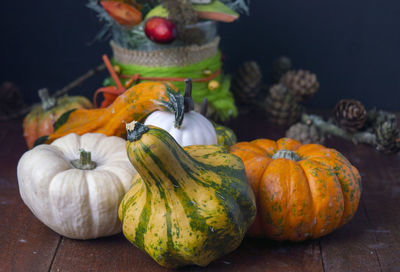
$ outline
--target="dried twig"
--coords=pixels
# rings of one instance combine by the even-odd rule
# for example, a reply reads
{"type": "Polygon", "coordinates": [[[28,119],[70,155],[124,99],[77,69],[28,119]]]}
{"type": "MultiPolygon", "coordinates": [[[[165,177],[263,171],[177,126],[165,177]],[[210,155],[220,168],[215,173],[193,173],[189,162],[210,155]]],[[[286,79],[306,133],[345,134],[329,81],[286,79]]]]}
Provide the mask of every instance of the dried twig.
{"type": "Polygon", "coordinates": [[[70,83],[68,85],[57,91],[51,96],[56,97],[58,97],[64,95],[69,91],[77,87],[87,80],[88,79],[93,76],[97,73],[102,71],[106,68],[105,64],[101,64],[96,67],[88,71],[88,72],[81,76],[76,79],[70,83]]]}
{"type": "Polygon", "coordinates": [[[362,143],[371,145],[376,146],[376,135],[370,132],[358,132],[352,133],[340,128],[334,124],[323,120],[322,118],[316,115],[302,114],[301,121],[306,124],[314,124],[320,131],[326,135],[332,135],[340,137],[349,140],[353,141],[355,143],[362,143]]]}
{"type": "MultiPolygon", "coordinates": [[[[79,77],[62,88],[56,91],[52,96],[52,97],[56,98],[58,97],[66,94],[71,90],[77,87],[82,84],[88,79],[93,76],[97,73],[102,71],[106,68],[105,64],[101,64],[96,67],[90,70],[83,75],[79,77]]],[[[20,117],[26,114],[32,109],[34,105],[30,105],[30,106],[25,107],[18,111],[12,114],[5,116],[0,116],[0,121],[5,121],[15,119],[20,117]]]]}

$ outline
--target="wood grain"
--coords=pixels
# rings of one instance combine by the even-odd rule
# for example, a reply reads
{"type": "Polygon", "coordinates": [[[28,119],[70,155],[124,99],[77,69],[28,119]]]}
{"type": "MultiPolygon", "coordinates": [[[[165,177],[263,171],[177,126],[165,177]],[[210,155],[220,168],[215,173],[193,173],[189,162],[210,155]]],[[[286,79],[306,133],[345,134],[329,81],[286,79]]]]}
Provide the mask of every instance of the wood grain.
{"type": "Polygon", "coordinates": [[[368,247],[372,249],[377,253],[382,271],[400,271],[400,154],[390,156],[386,156],[377,152],[372,152],[363,148],[352,153],[350,157],[355,158],[357,167],[359,168],[364,181],[364,192],[362,200],[370,227],[369,231],[373,234],[374,240],[368,242],[368,247]]]}
{"type": "Polygon", "coordinates": [[[28,149],[23,137],[22,120],[16,120],[5,122],[0,122],[0,163],[1,167],[0,176],[0,188],[11,188],[9,187],[17,188],[17,178],[16,173],[17,163],[22,154],[28,149]]]}
{"type": "MultiPolygon", "coordinates": [[[[178,270],[181,271],[290,271],[297,272],[306,271],[315,272],[323,271],[319,246],[317,241],[310,241],[303,243],[281,243],[247,238],[237,250],[227,256],[215,261],[205,268],[195,267],[187,267],[178,270]]],[[[167,269],[163,268],[158,265],[149,257],[131,244],[121,235],[116,236],[87,241],[79,241],[63,238],[52,267],[50,271],[170,271],[167,269]]]]}
{"type": "Polygon", "coordinates": [[[60,238],[59,236],[36,219],[26,206],[22,202],[17,189],[5,189],[0,191],[0,211],[2,222],[0,225],[0,271],[4,272],[17,271],[48,271],[60,238]]]}
{"type": "Polygon", "coordinates": [[[22,120],[11,121],[0,123],[0,211],[2,221],[0,225],[0,271],[48,271],[56,249],[60,236],[49,229],[35,218],[34,216],[22,201],[19,194],[16,171],[18,161],[21,155],[26,151],[27,147],[22,136],[22,120]]]}
{"type": "Polygon", "coordinates": [[[121,234],[113,236],[92,240],[82,241],[63,238],[58,250],[50,271],[167,271],[156,263],[149,257],[131,244],[121,234]]]}

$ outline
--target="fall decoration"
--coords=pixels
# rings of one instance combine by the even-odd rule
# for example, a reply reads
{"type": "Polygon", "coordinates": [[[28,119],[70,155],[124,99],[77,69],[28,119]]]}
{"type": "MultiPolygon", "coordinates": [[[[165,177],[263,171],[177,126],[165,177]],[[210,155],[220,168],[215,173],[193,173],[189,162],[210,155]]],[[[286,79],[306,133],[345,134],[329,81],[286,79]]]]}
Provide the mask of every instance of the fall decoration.
{"type": "Polygon", "coordinates": [[[263,105],[266,111],[269,120],[280,125],[289,125],[294,123],[299,120],[300,117],[303,110],[303,108],[297,101],[295,96],[293,92],[282,84],[276,84],[271,87],[263,105]]]}
{"type": "MultiPolygon", "coordinates": [[[[144,1],[120,1],[139,10],[146,22],[131,27],[127,27],[113,19],[110,15],[97,0],[89,0],[88,7],[95,11],[103,27],[95,39],[102,40],[112,38],[111,45],[113,52],[113,65],[119,67],[117,74],[123,85],[130,86],[139,82],[150,81],[171,82],[182,90],[184,78],[192,78],[194,86],[193,97],[195,103],[200,104],[204,98],[208,98],[213,119],[224,121],[237,115],[237,111],[232,94],[230,92],[230,77],[225,75],[222,70],[222,59],[218,47],[220,39],[217,34],[216,21],[230,22],[238,18],[238,12],[248,12],[249,1],[245,0],[198,1],[184,0],[144,1]],[[171,21],[177,27],[177,36],[174,40],[176,32],[170,23],[165,37],[157,31],[150,30],[147,24],[157,19],[159,26],[161,18],[171,21]]],[[[118,85],[114,77],[104,80],[104,87],[99,92],[103,93],[105,98],[101,106],[106,106],[121,93],[122,88],[112,86],[118,85]]]]}
{"type": "Polygon", "coordinates": [[[208,4],[212,2],[212,0],[192,0],[190,1],[194,4],[208,4]]]}
{"type": "Polygon", "coordinates": [[[53,133],[53,125],[59,117],[63,115],[64,113],[74,109],[90,109],[94,107],[89,100],[82,96],[63,96],[57,99],[50,96],[47,89],[40,89],[38,93],[41,100],[41,103],[34,106],[23,121],[24,137],[29,148],[32,148],[36,139],[42,136],[53,133]]]}
{"type": "Polygon", "coordinates": [[[262,73],[260,68],[256,61],[247,61],[240,65],[235,74],[232,81],[232,85],[231,89],[235,97],[236,101],[243,104],[249,104],[254,101],[259,94],[261,89],[262,81],[262,73]]]}
{"type": "Polygon", "coordinates": [[[291,70],[286,73],[281,77],[280,82],[288,88],[293,91],[298,101],[303,101],[311,97],[318,91],[319,87],[319,83],[317,79],[316,75],[306,70],[291,70]]]}
{"type": "Polygon", "coordinates": [[[50,145],[40,145],[25,153],[19,161],[17,171],[19,188],[22,199],[36,217],[43,223],[56,232],[69,238],[78,239],[89,239],[116,234],[122,230],[117,215],[118,206],[123,196],[127,191],[136,172],[129,162],[126,152],[125,141],[118,137],[107,137],[102,134],[87,134],[80,136],[72,133],[55,141],[50,145]]]}
{"type": "MultiPolygon", "coordinates": [[[[196,22],[200,19],[217,21],[229,23],[234,21],[240,17],[238,13],[220,1],[217,0],[209,1],[206,3],[196,3],[192,1],[188,0],[164,0],[162,5],[156,7],[146,15],[146,18],[149,18],[153,16],[163,16],[167,17],[171,19],[179,25],[185,25],[192,24],[196,22]]],[[[238,6],[231,6],[239,10],[238,6]]],[[[247,9],[247,5],[242,6],[246,8],[247,9]]]]}
{"type": "Polygon", "coordinates": [[[196,28],[192,29],[188,29],[187,26],[195,24],[197,21],[197,14],[192,5],[191,0],[163,0],[163,6],[166,10],[165,13],[168,19],[169,19],[177,26],[179,39],[185,43],[190,43],[192,42],[198,44],[202,43],[204,40],[204,34],[200,29],[196,28]]]}
{"type": "Polygon", "coordinates": [[[3,82],[0,87],[0,117],[6,119],[4,118],[10,117],[12,118],[15,114],[16,113],[20,111],[25,107],[24,103],[19,87],[14,84],[15,83],[9,82],[3,82]]]}
{"type": "Polygon", "coordinates": [[[225,5],[219,1],[215,0],[208,4],[194,5],[194,8],[197,12],[198,17],[202,19],[220,21],[229,23],[234,21],[239,18],[239,14],[225,5]]]}
{"type": "Polygon", "coordinates": [[[314,143],[319,144],[323,144],[324,140],[324,136],[315,125],[311,124],[304,124],[300,122],[291,126],[286,132],[286,137],[299,141],[303,144],[309,144],[314,143]]]}
{"type": "Polygon", "coordinates": [[[373,130],[376,135],[376,142],[378,150],[388,154],[392,154],[396,153],[400,151],[400,130],[399,130],[396,116],[397,115],[382,111],[375,111],[375,110],[370,113],[370,115],[374,115],[373,122],[373,130]]]}
{"type": "Polygon", "coordinates": [[[105,10],[115,21],[121,25],[128,27],[132,27],[137,25],[141,22],[142,18],[142,16],[141,12],[134,7],[126,3],[119,2],[113,1],[100,1],[100,3],[105,10]]]}
{"type": "Polygon", "coordinates": [[[173,42],[177,36],[177,29],[173,22],[165,18],[159,17],[153,17],[146,21],[144,30],[147,37],[154,42],[163,44],[167,44],[173,42]]]}
{"type": "MultiPolygon", "coordinates": [[[[105,65],[101,64],[75,79],[62,88],[54,92],[52,96],[56,98],[62,96],[66,94],[71,90],[77,87],[93,76],[97,73],[102,71],[105,69],[105,65]]],[[[10,120],[11,119],[18,118],[30,112],[35,105],[27,105],[27,106],[20,108],[16,107],[14,111],[12,113],[5,115],[4,116],[0,115],[0,121],[10,120]]],[[[8,107],[6,106],[3,108],[5,109],[8,107]]],[[[14,101],[15,104],[17,100],[14,101]]],[[[8,105],[10,105],[9,102],[8,105]]]]}
{"type": "Polygon", "coordinates": [[[323,120],[323,118],[317,115],[307,114],[303,113],[301,117],[301,122],[308,125],[314,125],[318,128],[320,132],[327,136],[330,135],[337,136],[351,141],[355,143],[363,143],[372,145],[376,145],[376,136],[372,133],[368,131],[363,131],[352,133],[340,128],[334,124],[331,120],[327,121],[323,120]]]}
{"type": "MultiPolygon", "coordinates": [[[[146,36],[143,29],[143,24],[138,24],[132,27],[126,26],[124,25],[123,21],[119,21],[123,24],[121,24],[108,13],[101,3],[103,1],[93,0],[88,0],[87,7],[96,12],[99,22],[102,23],[102,27],[100,31],[96,34],[95,40],[103,41],[108,39],[112,37],[113,40],[119,44],[125,47],[131,48],[135,48],[145,46],[149,41],[146,36]]],[[[133,25],[139,17],[136,11],[132,11],[127,14],[121,13],[121,11],[117,9],[118,13],[115,15],[120,16],[124,19],[124,17],[128,17],[128,24],[133,25]]],[[[141,12],[144,11],[144,5],[140,13],[141,18],[145,16],[141,12]]],[[[147,1],[146,6],[149,5],[152,7],[151,1],[147,1]]],[[[108,1],[110,2],[119,3],[114,1],[108,1]]]]}
{"type": "MultiPolygon", "coordinates": [[[[111,42],[114,53],[114,64],[118,64],[122,72],[118,76],[121,80],[123,84],[129,80],[134,79],[134,82],[157,81],[167,81],[172,82],[179,89],[184,90],[184,79],[191,78],[193,82],[193,91],[192,96],[195,102],[200,104],[206,96],[208,100],[209,104],[210,113],[214,113],[212,118],[220,120],[226,120],[237,115],[237,109],[234,103],[233,96],[230,91],[230,78],[222,73],[222,65],[221,54],[218,50],[219,39],[217,36],[213,41],[201,46],[194,45],[175,48],[170,48],[150,51],[134,50],[126,50],[111,42]],[[211,90],[208,87],[209,83],[214,80],[218,81],[218,88],[211,90]],[[212,75],[204,75],[203,70],[210,70],[212,75]]],[[[106,85],[113,85],[115,80],[106,82],[106,85]]]]}
{"type": "Polygon", "coordinates": [[[282,56],[275,60],[272,65],[272,69],[270,74],[271,82],[274,84],[279,83],[282,76],[292,69],[293,66],[292,63],[291,59],[285,56],[282,56]]]}
{"type": "Polygon", "coordinates": [[[138,173],[132,182],[132,186],[121,202],[118,213],[122,223],[124,236],[139,248],[146,252],[160,265],[171,268],[194,264],[201,266],[206,266],[212,261],[225,255],[237,248],[254,219],[256,210],[254,195],[246,180],[243,163],[239,158],[228,153],[224,147],[215,145],[199,145],[182,148],[176,142],[166,131],[152,126],[145,126],[137,122],[133,122],[127,125],[128,137],[127,150],[128,156],[138,173]]]}
{"type": "Polygon", "coordinates": [[[211,80],[208,84],[208,86],[207,86],[210,91],[214,91],[219,89],[220,87],[220,83],[216,80],[211,80]]]}
{"type": "Polygon", "coordinates": [[[335,122],[338,126],[351,132],[354,132],[363,128],[365,122],[367,118],[367,113],[363,105],[359,101],[351,99],[341,99],[336,105],[333,112],[335,122]]]}
{"type": "Polygon", "coordinates": [[[181,126],[184,108],[183,101],[183,97],[175,87],[169,83],[145,82],[134,86],[118,97],[110,106],[100,109],[86,110],[80,109],[67,112],[58,119],[54,126],[54,133],[40,138],[34,144],[50,143],[56,139],[71,133],[76,133],[80,135],[90,132],[102,133],[108,136],[124,136],[126,132],[124,128],[125,124],[134,120],[143,120],[147,115],[156,110],[166,110],[175,112],[175,121],[177,126],[181,126]]]}
{"type": "Polygon", "coordinates": [[[334,149],[329,149],[323,146],[314,144],[304,145],[297,141],[285,137],[276,142],[268,139],[260,139],[249,142],[239,142],[231,148],[230,152],[240,157],[245,165],[247,178],[256,196],[257,206],[257,218],[247,234],[251,236],[263,237],[281,241],[285,240],[300,241],[311,238],[317,238],[328,234],[347,223],[354,215],[358,207],[361,191],[361,178],[356,168],[352,166],[346,158],[334,149]]]}
{"type": "Polygon", "coordinates": [[[146,118],[145,125],[152,125],[166,130],[181,146],[198,145],[206,145],[217,144],[217,136],[213,124],[205,117],[201,114],[194,111],[194,104],[191,96],[192,90],[192,83],[190,79],[187,78],[184,98],[185,104],[185,111],[182,124],[180,127],[176,127],[174,123],[175,115],[169,112],[155,111],[146,118]]]}
{"type": "Polygon", "coordinates": [[[366,123],[368,128],[362,131],[350,132],[339,127],[330,121],[326,121],[321,117],[317,115],[306,114],[302,114],[301,121],[304,124],[316,126],[321,133],[327,136],[331,135],[343,138],[344,139],[349,140],[356,144],[362,143],[374,146],[380,151],[387,154],[393,154],[400,151],[400,144],[399,129],[397,125],[397,119],[395,115],[387,112],[373,110],[368,113],[368,119],[366,123]]]}

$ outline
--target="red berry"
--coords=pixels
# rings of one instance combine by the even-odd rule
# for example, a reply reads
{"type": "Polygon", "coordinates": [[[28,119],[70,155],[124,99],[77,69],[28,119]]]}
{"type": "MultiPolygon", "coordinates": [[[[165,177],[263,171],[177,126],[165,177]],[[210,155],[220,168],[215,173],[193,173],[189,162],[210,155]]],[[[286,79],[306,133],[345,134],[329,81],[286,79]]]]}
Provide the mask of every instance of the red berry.
{"type": "Polygon", "coordinates": [[[171,21],[165,18],[159,17],[153,17],[149,19],[148,19],[145,25],[145,26],[144,30],[147,37],[151,40],[156,43],[167,44],[172,42],[176,39],[177,35],[177,29],[174,23],[171,21]]]}

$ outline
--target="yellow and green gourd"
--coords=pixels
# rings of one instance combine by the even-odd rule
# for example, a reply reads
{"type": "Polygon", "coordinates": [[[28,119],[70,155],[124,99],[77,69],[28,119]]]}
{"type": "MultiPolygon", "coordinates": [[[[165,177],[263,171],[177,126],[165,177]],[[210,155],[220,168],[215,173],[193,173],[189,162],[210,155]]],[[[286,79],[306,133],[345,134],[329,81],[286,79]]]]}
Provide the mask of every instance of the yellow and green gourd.
{"type": "Polygon", "coordinates": [[[146,252],[160,265],[171,268],[194,264],[201,266],[206,266],[212,261],[229,253],[239,246],[248,228],[254,220],[256,211],[254,195],[246,180],[244,166],[239,158],[226,152],[224,146],[212,145],[196,145],[182,148],[176,142],[165,130],[152,126],[146,126],[135,121],[127,125],[128,136],[127,151],[129,159],[138,172],[130,189],[121,202],[119,209],[119,217],[122,222],[124,236],[136,246],[146,252]]]}
{"type": "Polygon", "coordinates": [[[217,141],[219,145],[222,145],[228,149],[237,143],[237,138],[233,130],[225,126],[212,122],[216,132],[217,137],[217,141]]]}

